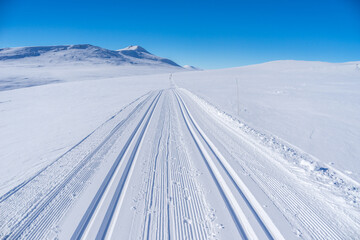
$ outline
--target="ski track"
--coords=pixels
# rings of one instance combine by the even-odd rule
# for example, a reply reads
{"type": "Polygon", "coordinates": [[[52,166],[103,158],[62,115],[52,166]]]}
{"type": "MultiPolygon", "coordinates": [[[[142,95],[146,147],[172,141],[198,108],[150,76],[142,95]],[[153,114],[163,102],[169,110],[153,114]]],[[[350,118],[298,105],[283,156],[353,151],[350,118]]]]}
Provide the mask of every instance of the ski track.
{"type": "Polygon", "coordinates": [[[219,142],[225,142],[229,145],[222,144],[222,148],[236,156],[237,162],[241,164],[241,166],[256,183],[263,188],[263,191],[268,193],[268,195],[283,202],[283,206],[279,204],[279,208],[286,207],[286,213],[296,224],[300,224],[303,231],[307,232],[309,237],[313,239],[346,239],[346,235],[337,229],[337,226],[333,223],[333,219],[326,219],[327,212],[322,209],[317,208],[313,203],[309,202],[310,198],[299,192],[280,179],[276,179],[280,176],[283,178],[288,172],[277,175],[273,175],[275,171],[271,172],[264,168],[267,164],[261,165],[261,161],[255,163],[250,161],[242,160],[243,157],[234,151],[234,149],[229,150],[229,146],[237,146],[241,142],[250,146],[255,150],[257,154],[264,156],[276,166],[279,163],[275,163],[264,150],[245,136],[236,131],[225,124],[216,116],[210,116],[215,120],[216,124],[222,125],[228,132],[221,131],[221,133],[216,136],[220,138],[219,142]],[[236,139],[233,138],[235,133],[236,139]]]}
{"type": "Polygon", "coordinates": [[[174,238],[181,239],[209,239],[212,233],[211,225],[207,222],[206,217],[207,212],[205,199],[199,192],[200,188],[195,180],[191,175],[189,170],[193,168],[186,153],[185,149],[181,148],[182,144],[180,138],[180,133],[174,134],[179,128],[179,123],[175,122],[179,118],[176,111],[172,112],[173,107],[172,95],[166,94],[160,117],[162,120],[158,123],[156,139],[151,160],[147,166],[150,170],[145,178],[147,182],[145,186],[145,207],[143,213],[144,218],[143,221],[141,239],[170,239],[174,238]],[[173,120],[169,121],[170,115],[173,120]],[[156,231],[151,231],[151,229],[156,229],[156,231]]]}
{"type": "MultiPolygon", "coordinates": [[[[103,146],[107,144],[110,145],[114,143],[111,140],[118,138],[117,134],[121,134],[121,129],[126,126],[127,122],[132,119],[133,115],[137,113],[148,100],[148,98],[142,101],[132,110],[128,116],[115,126],[106,138],[96,147],[94,151],[89,153],[85,152],[85,158],[71,166],[70,171],[62,176],[55,175],[62,179],[53,185],[56,185],[52,188],[40,189],[44,191],[34,195],[32,186],[25,188],[26,184],[21,186],[23,188],[17,188],[17,192],[11,191],[12,196],[17,193],[19,195],[30,195],[31,199],[27,199],[26,204],[23,208],[19,208],[20,204],[16,201],[22,201],[22,199],[18,197],[12,202],[11,196],[7,196],[8,201],[0,206],[1,212],[0,218],[2,222],[8,221],[7,226],[11,233],[10,235],[0,236],[4,238],[13,239],[17,239],[31,229],[27,229],[32,223],[37,224],[38,221],[41,221],[41,215],[45,216],[49,215],[45,208],[49,209],[50,214],[59,214],[63,211],[57,211],[55,203],[58,202],[59,207],[66,207],[69,200],[69,192],[70,194],[70,198],[78,193],[81,189],[78,188],[83,185],[77,183],[84,183],[87,178],[94,168],[93,164],[97,165],[96,160],[97,154],[101,155],[100,151],[107,152],[111,146],[103,146]],[[18,207],[14,209],[15,213],[7,211],[9,205],[11,206],[18,207]],[[76,181],[74,178],[78,173],[82,174],[80,181],[76,181]],[[93,166],[89,166],[85,169],[86,164],[90,164],[93,166]],[[20,215],[20,219],[15,218],[20,215]],[[46,197],[41,198],[42,194],[46,197]],[[73,184],[73,188],[69,187],[73,184]],[[57,199],[62,198],[61,201],[57,199]]],[[[49,169],[49,175],[54,177],[53,172],[61,170],[56,164],[63,164],[61,160],[73,157],[77,157],[78,153],[74,153],[70,150],[68,155],[64,155],[52,164],[47,167],[34,177],[29,180],[27,184],[31,181],[37,182],[41,182],[41,179],[36,179],[42,177],[41,173],[42,173],[49,169]],[[50,168],[55,165],[55,169],[50,168]]],[[[40,233],[39,228],[35,228],[35,232],[40,233]]],[[[50,224],[50,221],[44,224],[50,224]]],[[[57,180],[57,179],[53,177],[51,178],[57,180]]],[[[86,140],[85,138],[82,142],[86,140]]],[[[80,146],[81,142],[78,145],[80,146]]]]}
{"type": "Polygon", "coordinates": [[[272,231],[276,239],[284,239],[277,228],[263,210],[259,204],[237,175],[214,145],[208,138],[195,121],[189,111],[184,102],[179,94],[176,94],[181,111],[190,131],[192,132],[193,137],[203,156],[204,160],[206,160],[208,168],[212,173],[212,175],[217,183],[219,189],[222,193],[224,200],[229,206],[232,215],[237,224],[241,236],[246,239],[257,239],[257,235],[247,220],[247,218],[241,209],[231,191],[224,181],[222,176],[211,158],[202,145],[198,137],[195,136],[195,132],[190,125],[190,120],[202,139],[203,139],[210,150],[221,164],[222,168],[226,170],[227,175],[231,178],[231,180],[244,199],[269,239],[274,239],[270,232],[272,231]],[[268,225],[270,225],[270,231],[263,221],[266,219],[268,225]],[[252,199],[252,203],[250,202],[248,198],[252,199]],[[254,208],[255,204],[258,213],[254,208]],[[244,194],[245,191],[248,199],[244,194]],[[184,112],[186,112],[187,118],[184,112]]]}
{"type": "MultiPolygon", "coordinates": [[[[220,239],[223,233],[217,227],[216,223],[226,216],[230,224],[226,228],[234,239],[284,239],[296,237],[294,228],[301,229],[304,238],[319,239],[347,239],[346,234],[342,233],[326,216],[326,212],[313,205],[306,194],[287,185],[277,176],[271,175],[283,171],[265,150],[243,135],[235,131],[216,116],[206,111],[196,99],[180,90],[171,81],[171,88],[147,93],[130,103],[73,147],[53,162],[5,194],[0,197],[0,239],[40,239],[49,238],[49,233],[57,235],[64,231],[71,231],[71,239],[119,239],[119,224],[126,223],[126,230],[121,233],[123,238],[136,239],[220,239]],[[294,236],[284,235],[270,211],[264,209],[264,199],[258,199],[254,192],[260,190],[275,206],[273,210],[289,223],[289,232],[293,232],[294,236]],[[74,207],[80,207],[81,217],[71,230],[61,229],[61,224],[74,207]],[[92,192],[88,204],[84,205],[79,204],[82,194],[92,192]],[[95,176],[102,180],[97,184],[91,184],[95,176]],[[210,202],[209,196],[219,202],[213,206],[215,200],[210,202]],[[96,175],[101,169],[104,174],[100,176],[96,175]],[[217,220],[216,212],[222,211],[217,220]],[[256,185],[247,185],[250,180],[256,185]],[[127,209],[134,203],[133,210],[127,209]],[[205,187],[212,194],[206,193],[205,187]]],[[[291,178],[287,173],[282,175],[291,178]]]]}

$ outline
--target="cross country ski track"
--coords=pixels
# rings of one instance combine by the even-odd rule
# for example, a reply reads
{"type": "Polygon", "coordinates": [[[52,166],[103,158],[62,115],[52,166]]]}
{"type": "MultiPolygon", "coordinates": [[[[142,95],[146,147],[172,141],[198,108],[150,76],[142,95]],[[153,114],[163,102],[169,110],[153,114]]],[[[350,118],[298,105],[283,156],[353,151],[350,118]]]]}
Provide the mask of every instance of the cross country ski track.
{"type": "Polygon", "coordinates": [[[356,225],[350,225],[340,219],[328,218],[328,205],[310,196],[299,180],[268,151],[248,137],[227,124],[218,116],[207,111],[205,107],[190,94],[174,86],[167,89],[147,93],[130,103],[61,156],[30,178],[0,197],[0,239],[7,239],[210,239],[345,239],[356,232],[356,225]]]}

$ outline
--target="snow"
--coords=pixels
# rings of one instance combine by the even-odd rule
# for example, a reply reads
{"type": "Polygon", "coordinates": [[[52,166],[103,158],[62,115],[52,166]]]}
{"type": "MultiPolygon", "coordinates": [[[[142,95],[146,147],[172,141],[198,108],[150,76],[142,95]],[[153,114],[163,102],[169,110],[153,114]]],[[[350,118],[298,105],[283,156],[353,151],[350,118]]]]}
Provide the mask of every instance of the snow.
{"type": "Polygon", "coordinates": [[[148,52],[144,49],[138,46],[126,48],[122,50],[114,51],[87,44],[79,45],[50,46],[40,47],[24,47],[0,49],[0,91],[60,82],[88,80],[103,78],[110,78],[124,76],[177,72],[186,70],[170,60],[156,56],[148,52]]]}
{"type": "Polygon", "coordinates": [[[2,49],[0,55],[7,59],[0,61],[1,86],[0,101],[0,191],[0,237],[47,238],[69,239],[73,235],[92,238],[98,236],[159,239],[163,238],[229,239],[244,236],[260,239],[273,238],[279,239],[318,238],[328,239],[357,238],[359,229],[360,179],[360,167],[357,157],[360,153],[360,80],[359,62],[335,63],[294,61],[280,61],[229,69],[197,71],[189,71],[165,62],[138,46],[112,51],[88,45],[72,45],[36,49],[30,48],[2,49]],[[111,54],[121,54],[121,65],[119,59],[111,54]]]}
{"type": "Polygon", "coordinates": [[[145,50],[145,49],[140,46],[136,45],[132,46],[129,46],[122,49],[117,50],[117,51],[121,51],[120,52],[124,50],[130,50],[144,52],[149,53],[149,52],[145,50]]]}
{"type": "Polygon", "coordinates": [[[111,50],[87,44],[79,44],[77,45],[44,46],[34,47],[24,47],[0,49],[0,60],[14,62],[23,63],[23,62],[47,64],[57,64],[67,62],[73,63],[76,62],[84,62],[96,64],[108,63],[118,65],[126,64],[155,65],[160,65],[180,67],[180,66],[170,60],[153,55],[140,46],[131,46],[127,48],[116,51],[111,50]]]}
{"type": "Polygon", "coordinates": [[[203,69],[201,69],[193,66],[188,65],[184,65],[183,68],[190,70],[198,71],[203,69]]]}
{"type": "Polygon", "coordinates": [[[173,66],[182,68],[179,65],[172,61],[168,59],[159,57],[152,54],[147,51],[143,48],[139,46],[129,46],[129,47],[122,49],[116,51],[120,53],[121,54],[130,57],[143,60],[148,60],[156,63],[157,64],[167,64],[173,66]]]}
{"type": "Polygon", "coordinates": [[[49,65],[25,64],[19,65],[5,62],[7,63],[0,63],[0,91],[29,87],[53,83],[94,80],[106,78],[116,78],[125,76],[144,75],[148,75],[173,72],[184,71],[184,70],[177,67],[159,66],[140,66],[128,65],[114,66],[107,64],[102,64],[90,65],[81,63],[69,64],[62,64],[47,66],[49,65]]]}
{"type": "Polygon", "coordinates": [[[228,69],[186,73],[177,73],[172,76],[178,85],[191,91],[213,104],[220,109],[240,119],[261,132],[272,134],[300,148],[325,163],[329,164],[345,173],[352,178],[360,181],[360,163],[358,159],[360,151],[360,73],[357,69],[357,62],[351,63],[335,63],[292,61],[276,61],[257,65],[228,69]],[[239,92],[239,99],[237,104],[237,87],[239,92]],[[238,87],[235,81],[238,80],[238,87]],[[353,174],[348,174],[349,170],[353,174]]]}
{"type": "Polygon", "coordinates": [[[30,88],[25,88],[0,92],[0,110],[1,114],[0,123],[1,132],[0,153],[1,158],[7,161],[0,161],[0,193],[3,193],[15,184],[20,182],[44,166],[52,161],[78,142],[88,134],[118,111],[132,100],[152,90],[165,87],[168,80],[168,75],[154,75],[150,78],[145,76],[103,79],[88,81],[70,82],[58,84],[52,84],[30,88]]]}

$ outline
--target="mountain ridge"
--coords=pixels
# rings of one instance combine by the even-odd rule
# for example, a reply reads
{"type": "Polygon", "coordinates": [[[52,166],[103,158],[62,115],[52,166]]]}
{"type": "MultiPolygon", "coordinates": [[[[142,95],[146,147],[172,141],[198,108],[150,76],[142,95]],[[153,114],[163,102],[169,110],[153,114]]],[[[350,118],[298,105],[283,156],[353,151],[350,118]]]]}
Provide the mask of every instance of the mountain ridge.
{"type": "Polygon", "coordinates": [[[77,44],[75,45],[38,46],[25,47],[3,48],[0,49],[0,61],[16,61],[21,59],[32,62],[54,63],[77,62],[83,62],[102,63],[120,65],[128,64],[135,65],[155,65],[168,66],[182,68],[180,65],[169,59],[160,57],[152,54],[140,46],[130,46],[123,49],[115,50],[111,50],[89,44],[77,44]]]}

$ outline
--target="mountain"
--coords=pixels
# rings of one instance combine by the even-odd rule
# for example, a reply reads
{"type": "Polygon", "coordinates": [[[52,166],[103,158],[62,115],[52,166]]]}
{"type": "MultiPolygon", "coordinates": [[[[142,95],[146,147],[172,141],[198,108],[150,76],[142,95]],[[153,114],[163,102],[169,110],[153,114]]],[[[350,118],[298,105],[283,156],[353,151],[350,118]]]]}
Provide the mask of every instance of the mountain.
{"type": "Polygon", "coordinates": [[[0,61],[15,62],[30,63],[46,64],[77,63],[110,64],[119,65],[145,65],[168,66],[179,68],[183,68],[169,59],[156,56],[147,51],[143,48],[139,46],[130,46],[126,48],[115,51],[88,44],[79,44],[77,45],[44,46],[34,47],[24,47],[6,48],[0,49],[0,61]]]}
{"type": "Polygon", "coordinates": [[[117,52],[118,52],[123,55],[134,58],[139,59],[152,61],[160,63],[168,64],[173,66],[180,67],[180,66],[171,60],[164,58],[159,57],[152,54],[143,48],[139,46],[128,46],[130,47],[125,47],[127,48],[117,50],[117,52]]]}
{"type": "Polygon", "coordinates": [[[79,44],[77,45],[43,46],[31,47],[24,47],[4,48],[0,49],[0,91],[4,91],[53,83],[89,80],[97,80],[105,78],[115,78],[138,75],[161,74],[168,74],[188,70],[168,59],[156,56],[139,46],[130,46],[126,48],[118,50],[111,50],[88,44],[79,44]]]}

